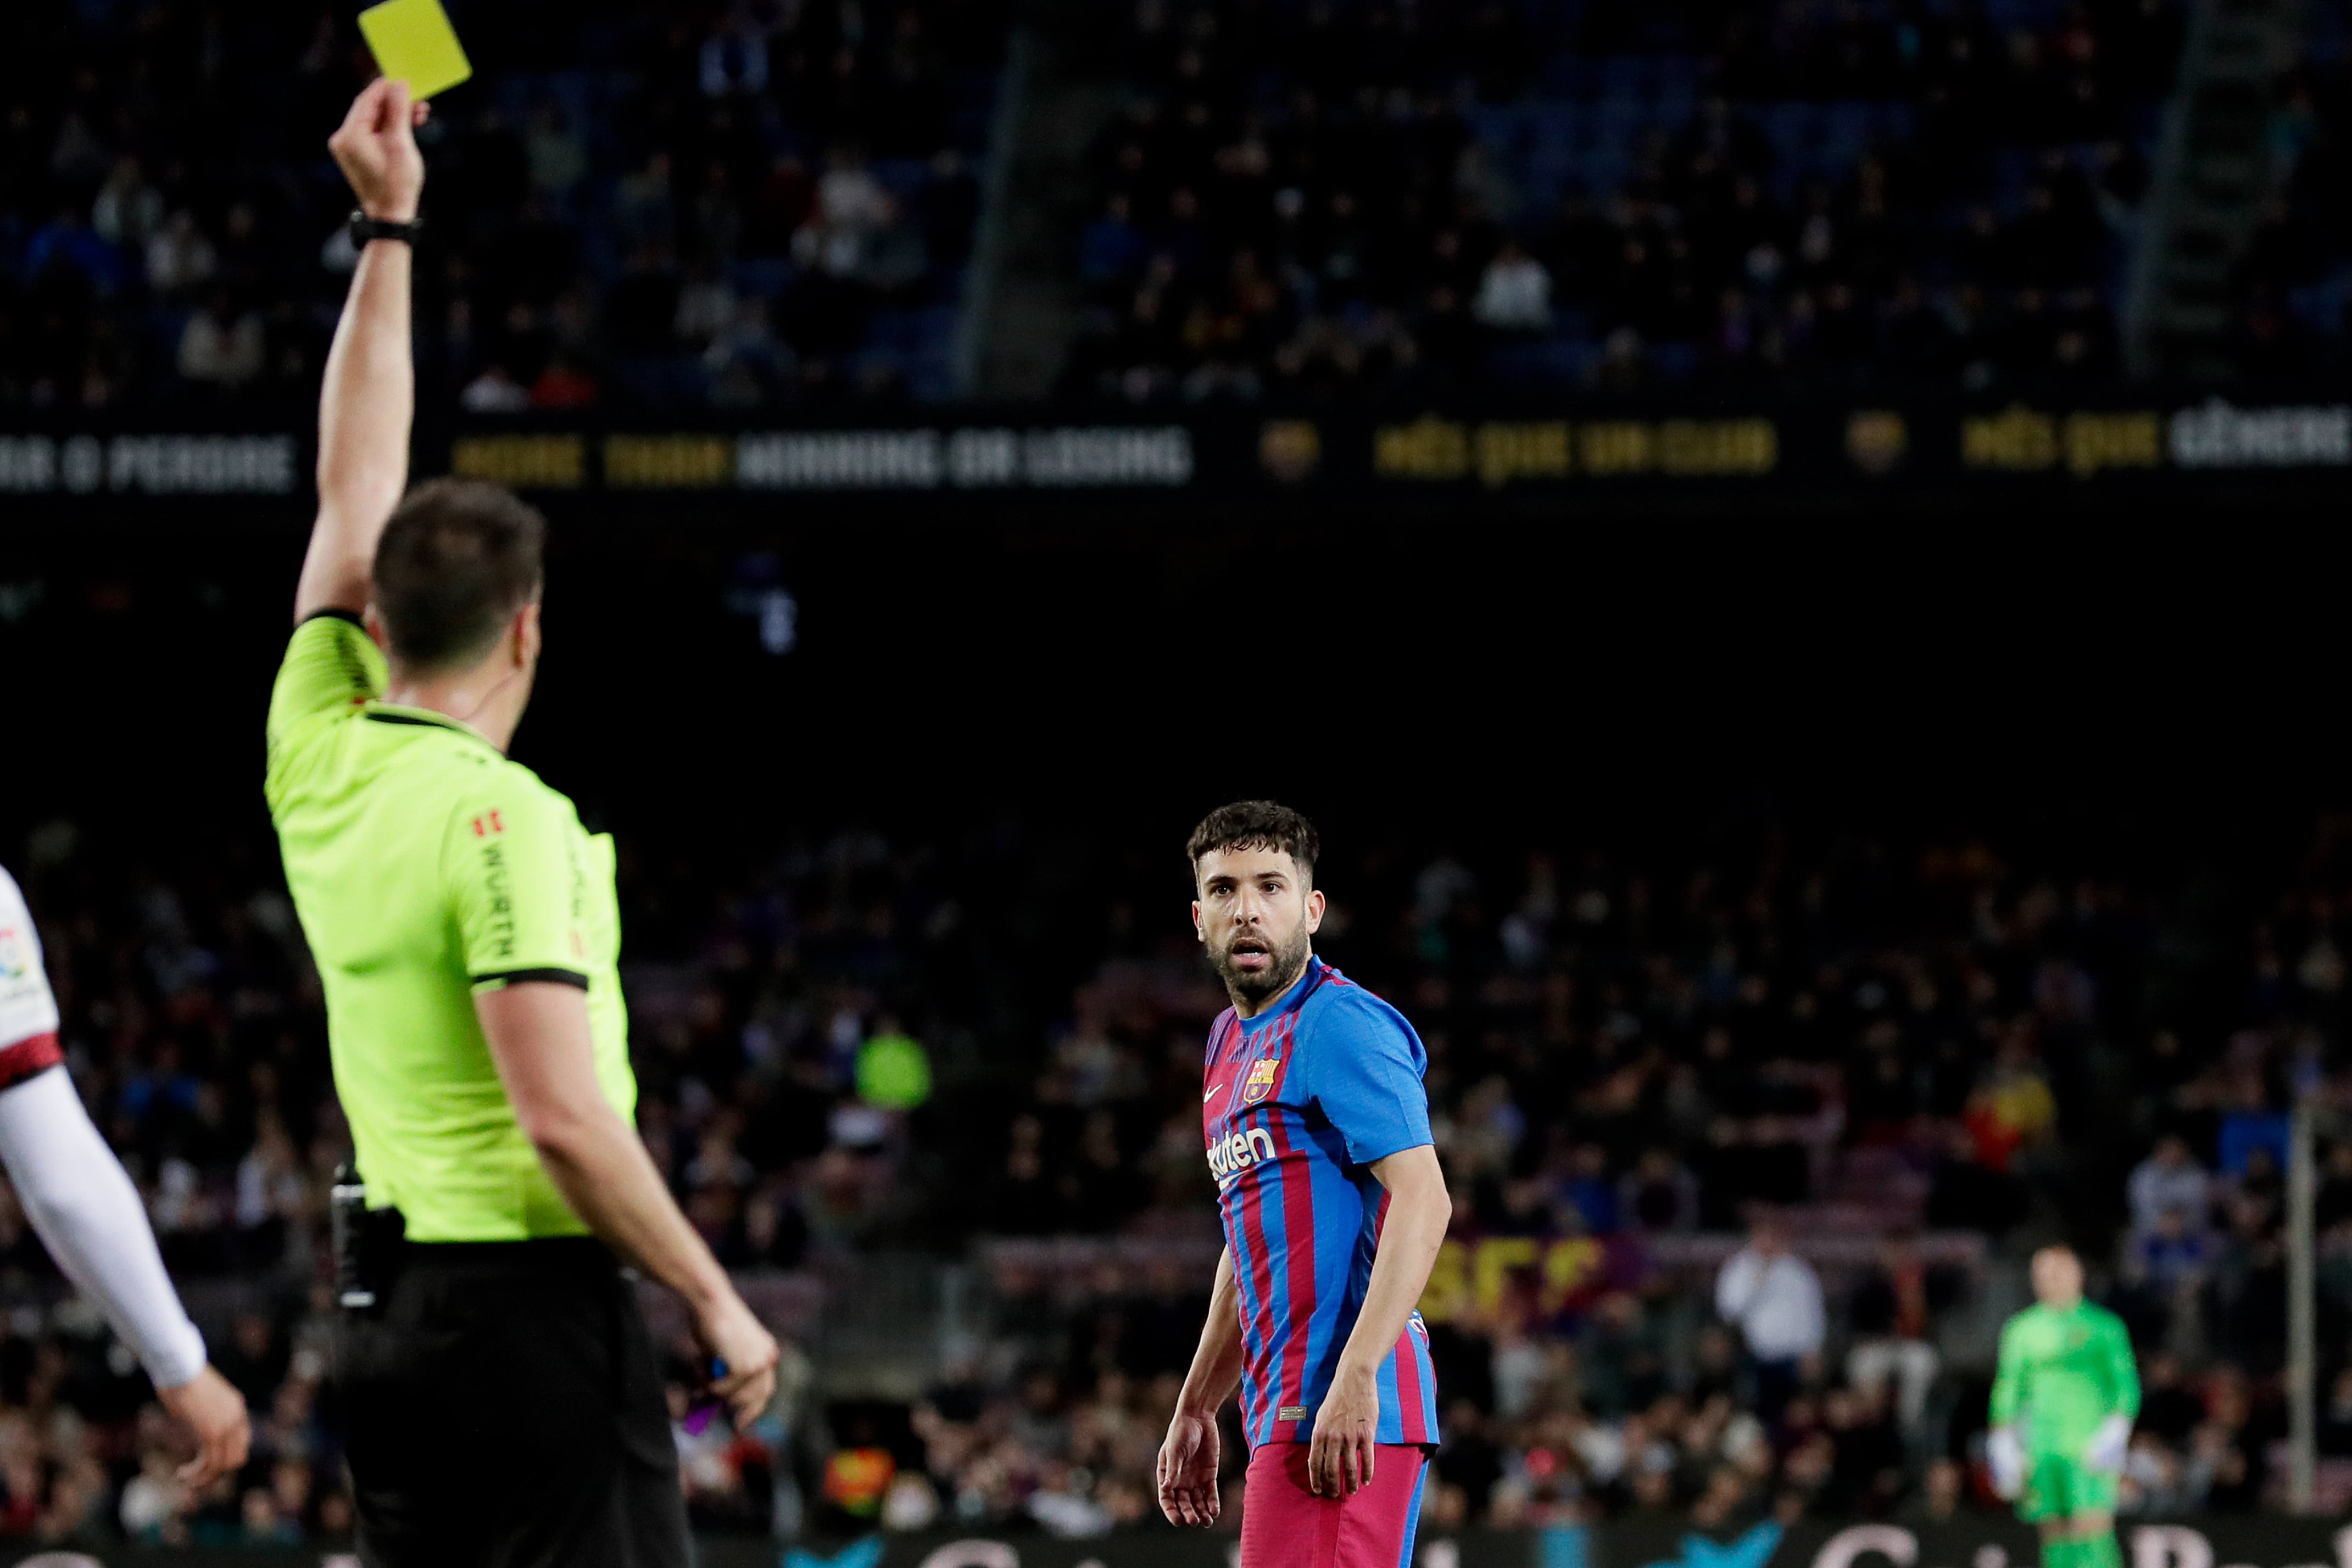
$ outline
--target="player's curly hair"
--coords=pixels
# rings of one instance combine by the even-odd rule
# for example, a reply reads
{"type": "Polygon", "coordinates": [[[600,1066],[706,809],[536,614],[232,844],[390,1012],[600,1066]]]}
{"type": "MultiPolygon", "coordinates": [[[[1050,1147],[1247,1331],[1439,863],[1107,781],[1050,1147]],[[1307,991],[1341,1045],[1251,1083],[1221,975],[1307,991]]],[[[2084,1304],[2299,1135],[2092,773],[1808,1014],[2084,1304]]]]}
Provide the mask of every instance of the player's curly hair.
{"type": "Polygon", "coordinates": [[[1298,811],[1271,800],[1247,800],[1227,804],[1211,812],[1194,829],[1187,841],[1187,857],[1196,874],[1201,858],[1217,851],[1256,850],[1287,853],[1303,877],[1311,886],[1314,866],[1319,852],[1319,838],[1312,823],[1298,811]]]}
{"type": "Polygon", "coordinates": [[[429,670],[462,667],[488,653],[512,612],[538,597],[542,587],[545,521],[539,512],[499,486],[445,476],[419,484],[402,500],[381,538],[373,564],[373,596],[394,657],[413,667],[429,670]]]}

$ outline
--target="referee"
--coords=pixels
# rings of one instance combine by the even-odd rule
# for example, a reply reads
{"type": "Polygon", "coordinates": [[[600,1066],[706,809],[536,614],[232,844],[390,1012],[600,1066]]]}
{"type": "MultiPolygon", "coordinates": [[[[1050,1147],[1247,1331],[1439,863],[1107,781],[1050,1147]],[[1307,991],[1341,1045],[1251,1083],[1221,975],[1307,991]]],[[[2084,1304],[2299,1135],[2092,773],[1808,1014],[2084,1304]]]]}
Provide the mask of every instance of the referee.
{"type": "Polygon", "coordinates": [[[612,841],[584,831],[570,801],[504,755],[528,702],[540,648],[543,520],[504,489],[435,480],[404,495],[414,393],[410,345],[410,246],[425,172],[413,131],[426,116],[400,82],[377,80],[362,92],[328,145],[358,196],[359,261],[325,370],[320,408],[320,509],[296,592],[295,630],[268,704],[266,789],[291,891],[323,983],[334,1079],[352,1132],[367,1213],[341,1257],[346,1312],[337,1360],[363,1561],[371,1564],[685,1568],[690,1548],[659,1367],[621,1259],[679,1291],[716,1365],[715,1391],[747,1425],[772,1398],[778,1349],[674,1203],[631,1124],[635,1095],[616,968],[619,938],[612,841]]]}

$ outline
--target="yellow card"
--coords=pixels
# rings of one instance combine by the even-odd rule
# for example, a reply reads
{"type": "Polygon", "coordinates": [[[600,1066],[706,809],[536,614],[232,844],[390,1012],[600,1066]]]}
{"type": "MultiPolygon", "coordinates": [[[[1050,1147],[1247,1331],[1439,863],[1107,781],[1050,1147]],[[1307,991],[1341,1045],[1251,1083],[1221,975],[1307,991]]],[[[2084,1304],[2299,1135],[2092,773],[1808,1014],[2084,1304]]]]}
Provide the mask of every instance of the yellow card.
{"type": "Polygon", "coordinates": [[[407,83],[413,99],[425,99],[471,78],[471,68],[440,0],[384,0],[359,13],[357,22],[384,77],[407,83]]]}

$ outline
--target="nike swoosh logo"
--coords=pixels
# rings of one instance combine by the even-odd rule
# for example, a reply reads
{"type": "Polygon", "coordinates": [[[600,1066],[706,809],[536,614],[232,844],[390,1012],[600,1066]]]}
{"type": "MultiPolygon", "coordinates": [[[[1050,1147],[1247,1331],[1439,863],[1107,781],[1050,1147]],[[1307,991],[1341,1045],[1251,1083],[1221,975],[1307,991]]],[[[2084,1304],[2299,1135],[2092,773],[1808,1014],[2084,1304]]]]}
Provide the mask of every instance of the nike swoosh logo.
{"type": "Polygon", "coordinates": [[[1223,1085],[1213,1085],[1204,1091],[1202,1103],[1206,1103],[1221,1091],[1223,1085]]]}

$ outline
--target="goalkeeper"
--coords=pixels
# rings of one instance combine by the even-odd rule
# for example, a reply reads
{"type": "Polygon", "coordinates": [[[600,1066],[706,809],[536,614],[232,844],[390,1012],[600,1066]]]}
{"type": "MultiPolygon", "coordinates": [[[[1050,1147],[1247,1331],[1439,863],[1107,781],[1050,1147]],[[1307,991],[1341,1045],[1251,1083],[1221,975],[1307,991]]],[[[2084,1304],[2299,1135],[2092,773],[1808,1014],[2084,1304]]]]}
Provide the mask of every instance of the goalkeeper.
{"type": "Polygon", "coordinates": [[[2127,1333],[2116,1314],[2083,1300],[2084,1268],[2072,1249],[2055,1245],[2035,1253],[2031,1272],[2037,1302],[2013,1316],[2004,1327],[1991,1401],[1988,1455],[1996,1491],[2015,1502],[2019,1517],[2041,1530],[2042,1568],[2121,1568],[2121,1554],[2112,1529],[2117,1486],[2141,1393],[2127,1333]]]}

